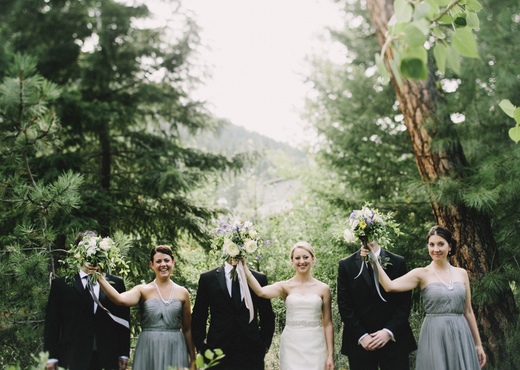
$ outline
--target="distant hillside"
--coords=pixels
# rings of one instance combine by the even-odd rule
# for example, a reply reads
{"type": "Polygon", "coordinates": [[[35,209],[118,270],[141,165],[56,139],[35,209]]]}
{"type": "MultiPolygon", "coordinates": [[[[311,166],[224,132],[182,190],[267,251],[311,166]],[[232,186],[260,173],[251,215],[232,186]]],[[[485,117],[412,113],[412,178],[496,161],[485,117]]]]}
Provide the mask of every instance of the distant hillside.
{"type": "Polygon", "coordinates": [[[258,153],[256,159],[246,167],[242,173],[225,181],[214,190],[215,201],[219,204],[242,214],[252,213],[266,215],[290,209],[292,205],[290,201],[291,195],[296,194],[300,187],[300,181],[297,176],[301,173],[297,169],[307,165],[307,153],[285,143],[279,142],[223,120],[217,132],[205,132],[192,136],[182,133],[184,143],[188,146],[210,152],[231,156],[240,153],[258,153]]]}
{"type": "Polygon", "coordinates": [[[306,153],[285,143],[279,142],[255,132],[249,131],[242,127],[233,124],[225,120],[219,121],[219,128],[214,132],[207,131],[202,133],[198,133],[195,137],[182,133],[183,141],[190,146],[216,153],[228,155],[233,155],[242,152],[258,151],[262,152],[268,150],[277,150],[285,152],[291,158],[304,160],[306,157],[306,153]]]}

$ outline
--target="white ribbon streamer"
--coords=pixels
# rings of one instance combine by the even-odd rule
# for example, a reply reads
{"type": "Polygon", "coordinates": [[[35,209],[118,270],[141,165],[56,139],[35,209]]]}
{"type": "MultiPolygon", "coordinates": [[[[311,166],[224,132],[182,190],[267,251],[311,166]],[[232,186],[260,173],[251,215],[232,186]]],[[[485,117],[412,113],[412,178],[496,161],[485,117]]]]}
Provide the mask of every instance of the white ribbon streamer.
{"type": "Polygon", "coordinates": [[[92,281],[91,280],[90,275],[87,279],[87,285],[89,292],[91,295],[96,304],[102,309],[117,323],[129,329],[130,328],[129,323],[130,322],[126,320],[112,314],[108,309],[103,306],[96,295],[93,291],[92,281]]]}
{"type": "Polygon", "coordinates": [[[239,281],[244,298],[244,300],[246,307],[249,311],[249,322],[253,321],[254,315],[254,308],[252,300],[245,273],[245,271],[243,266],[240,262],[237,266],[237,272],[239,279],[239,281]]]}

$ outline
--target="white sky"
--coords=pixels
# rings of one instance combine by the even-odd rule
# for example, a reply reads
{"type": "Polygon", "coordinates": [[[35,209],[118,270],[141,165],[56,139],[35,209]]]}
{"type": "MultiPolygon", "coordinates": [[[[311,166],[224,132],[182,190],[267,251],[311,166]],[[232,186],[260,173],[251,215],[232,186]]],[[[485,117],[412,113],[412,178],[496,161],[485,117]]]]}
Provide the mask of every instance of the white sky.
{"type": "MultiPolygon", "coordinates": [[[[228,119],[233,123],[283,142],[297,145],[311,139],[312,134],[305,130],[306,125],[300,117],[308,87],[303,83],[309,67],[305,56],[331,51],[318,42],[318,36],[325,34],[325,26],[339,27],[341,23],[341,11],[332,0],[182,0],[183,7],[193,13],[193,18],[202,29],[201,34],[202,44],[208,46],[201,50],[204,61],[208,66],[212,77],[197,91],[196,98],[207,100],[210,111],[219,117],[228,119]]],[[[153,7],[147,2],[153,12],[153,7]]]]}

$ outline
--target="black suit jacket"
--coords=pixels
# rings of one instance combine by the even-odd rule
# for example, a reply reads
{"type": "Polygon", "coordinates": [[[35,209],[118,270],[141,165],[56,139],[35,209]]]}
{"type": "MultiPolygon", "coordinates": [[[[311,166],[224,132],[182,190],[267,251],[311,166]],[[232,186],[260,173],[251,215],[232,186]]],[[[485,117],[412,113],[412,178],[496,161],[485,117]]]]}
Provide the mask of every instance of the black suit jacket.
{"type": "MultiPolygon", "coordinates": [[[[342,354],[350,356],[358,355],[365,351],[358,341],[360,337],[366,333],[372,333],[385,328],[389,330],[394,334],[395,342],[391,341],[378,351],[389,353],[395,352],[408,353],[416,349],[416,343],[408,321],[411,307],[411,292],[395,293],[387,293],[380,285],[380,291],[387,302],[382,301],[376,290],[374,280],[366,266],[360,276],[355,279],[360,270],[362,261],[360,255],[360,251],[342,259],[339,263],[337,281],[337,293],[339,310],[344,326],[342,340],[342,354]]],[[[394,279],[407,273],[407,267],[403,257],[382,249],[380,257],[389,257],[389,264],[385,270],[390,278],[394,279]]]]}
{"type": "MultiPolygon", "coordinates": [[[[226,285],[225,268],[221,266],[200,275],[198,288],[192,315],[192,332],[194,343],[198,351],[202,353],[207,349],[221,348],[226,356],[222,364],[229,364],[229,368],[235,367],[244,369],[263,368],[263,362],[265,354],[269,348],[274,331],[274,316],[270,300],[260,298],[250,290],[255,310],[254,320],[249,324],[249,313],[243,301],[241,306],[237,308],[230,296],[226,285]],[[208,313],[210,317],[209,328],[206,335],[208,313]]],[[[259,272],[251,271],[262,286],[267,285],[267,277],[259,272]]]]}
{"type": "MultiPolygon", "coordinates": [[[[78,273],[74,280],[70,281],[63,278],[57,278],[52,281],[46,312],[44,331],[44,350],[49,352],[49,358],[57,358],[61,367],[72,370],[83,370],[88,368],[93,349],[95,339],[102,369],[118,369],[119,356],[129,356],[130,340],[130,331],[125,327],[113,321],[103,309],[98,307],[94,315],[93,308],[93,299],[83,287],[78,273]]],[[[100,288],[99,302],[114,315],[129,321],[130,311],[128,307],[114,305],[100,288]]],[[[107,275],[106,280],[111,282],[117,291],[122,292],[126,290],[123,280],[117,277],[107,275]]]]}

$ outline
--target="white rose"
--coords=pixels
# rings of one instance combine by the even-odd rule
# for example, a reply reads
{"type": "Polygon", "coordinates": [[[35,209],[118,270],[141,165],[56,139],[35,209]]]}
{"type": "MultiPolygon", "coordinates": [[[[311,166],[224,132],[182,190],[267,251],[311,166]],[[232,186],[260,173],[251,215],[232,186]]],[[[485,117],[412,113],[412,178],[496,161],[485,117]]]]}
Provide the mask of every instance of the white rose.
{"type": "Polygon", "coordinates": [[[245,221],[243,225],[243,227],[247,229],[252,227],[253,225],[251,221],[245,221]]]}
{"type": "Polygon", "coordinates": [[[351,243],[355,242],[356,239],[354,234],[351,230],[347,228],[344,232],[344,238],[347,243],[351,243]]]}
{"type": "Polygon", "coordinates": [[[248,233],[250,238],[256,238],[257,236],[257,231],[253,229],[250,229],[248,233]]]}
{"type": "Polygon", "coordinates": [[[90,238],[89,239],[87,244],[87,248],[95,248],[97,244],[97,239],[98,241],[99,237],[92,237],[90,238]]]}
{"type": "Polygon", "coordinates": [[[351,229],[354,230],[356,229],[359,223],[359,220],[355,219],[356,218],[353,218],[349,219],[349,224],[351,229]]]}
{"type": "Polygon", "coordinates": [[[234,243],[229,239],[225,239],[224,242],[223,249],[224,253],[230,256],[231,257],[235,257],[240,254],[240,250],[236,244],[234,243]]]}
{"type": "Polygon", "coordinates": [[[248,254],[252,254],[253,253],[257,250],[258,246],[256,241],[254,240],[246,239],[244,243],[244,248],[248,254]]]}
{"type": "Polygon", "coordinates": [[[104,251],[108,251],[111,247],[110,243],[110,239],[108,238],[103,238],[99,243],[99,248],[104,251]]]}
{"type": "Polygon", "coordinates": [[[86,249],[86,253],[87,257],[89,257],[96,254],[97,249],[95,244],[93,245],[89,244],[86,249]]]}

